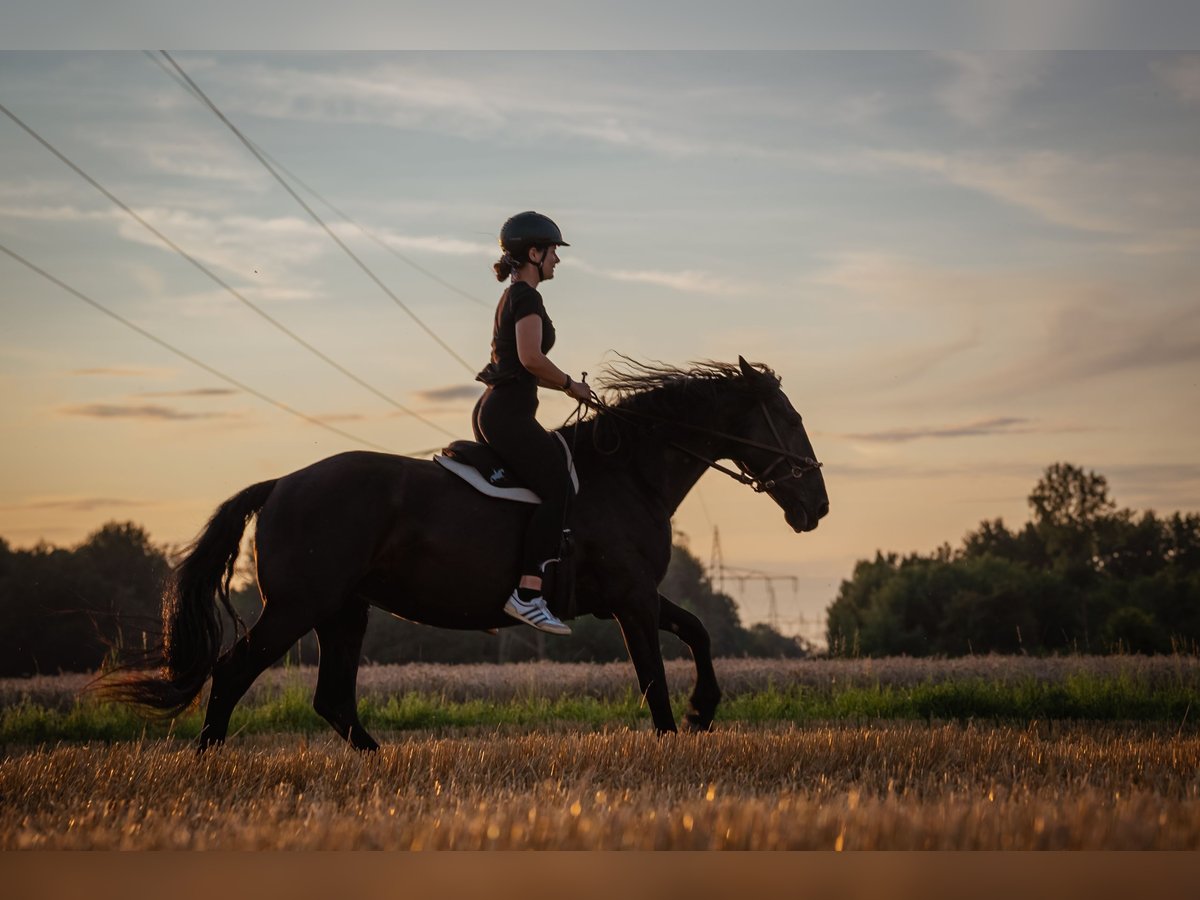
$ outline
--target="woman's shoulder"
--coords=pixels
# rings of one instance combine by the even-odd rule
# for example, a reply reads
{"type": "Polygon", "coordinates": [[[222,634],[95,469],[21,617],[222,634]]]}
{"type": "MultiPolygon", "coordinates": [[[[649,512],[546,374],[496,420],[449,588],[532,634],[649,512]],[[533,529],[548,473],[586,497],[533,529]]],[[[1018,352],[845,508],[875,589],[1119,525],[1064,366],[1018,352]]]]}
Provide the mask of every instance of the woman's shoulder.
{"type": "Polygon", "coordinates": [[[511,299],[530,297],[535,298],[540,302],[542,298],[538,290],[534,287],[523,281],[516,281],[509,285],[506,292],[511,299]]]}
{"type": "Polygon", "coordinates": [[[518,318],[544,310],[544,306],[541,295],[535,288],[524,282],[518,281],[510,285],[506,290],[505,294],[509,307],[518,318]]]}

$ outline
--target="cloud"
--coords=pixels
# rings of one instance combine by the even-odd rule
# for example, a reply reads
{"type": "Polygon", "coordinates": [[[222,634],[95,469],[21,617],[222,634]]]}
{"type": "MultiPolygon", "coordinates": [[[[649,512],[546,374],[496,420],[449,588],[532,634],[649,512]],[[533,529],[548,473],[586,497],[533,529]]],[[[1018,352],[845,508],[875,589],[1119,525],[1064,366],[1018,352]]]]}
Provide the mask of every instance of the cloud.
{"type": "Polygon", "coordinates": [[[152,369],[129,367],[98,367],[73,370],[68,374],[79,376],[131,377],[146,378],[157,378],[166,377],[173,374],[170,370],[160,369],[152,369]]]}
{"type": "Polygon", "coordinates": [[[199,388],[186,390],[170,391],[143,392],[136,395],[141,397],[156,398],[181,397],[196,397],[227,396],[237,394],[241,392],[231,388],[199,388]]]}
{"type": "Polygon", "coordinates": [[[418,391],[414,392],[413,396],[419,400],[429,403],[439,403],[460,400],[476,400],[484,389],[478,383],[474,384],[455,385],[418,391]]]}
{"type": "Polygon", "coordinates": [[[718,153],[745,159],[781,155],[759,143],[730,141],[712,122],[746,113],[747,107],[759,102],[776,115],[786,115],[784,95],[762,100],[762,87],[740,89],[693,83],[668,83],[656,92],[654,79],[640,79],[631,64],[623,84],[607,65],[598,70],[592,60],[559,59],[557,84],[570,84],[570,90],[546,91],[544,62],[511,57],[503,61],[502,89],[497,87],[496,67],[481,58],[472,72],[472,59],[460,58],[452,75],[436,71],[429,60],[374,62],[364,65],[344,62],[340,68],[320,71],[297,67],[228,63],[190,57],[179,60],[186,70],[206,68],[203,86],[220,85],[213,98],[228,113],[333,124],[369,124],[409,130],[430,131],[476,141],[539,144],[547,139],[574,139],[613,148],[647,150],[657,155],[678,158],[718,153]],[[529,118],[530,97],[537,97],[537,115],[529,118]],[[697,134],[697,121],[708,133],[697,134]]]}
{"type": "Polygon", "coordinates": [[[1124,168],[1105,162],[1096,162],[1052,151],[1032,151],[1001,158],[962,155],[956,156],[924,151],[875,151],[868,155],[885,165],[922,173],[961,187],[976,191],[1009,205],[1024,209],[1051,223],[1088,232],[1119,233],[1131,230],[1131,224],[1124,220],[1120,208],[1101,210],[1112,188],[1121,182],[1124,168]]]}
{"type": "Polygon", "coordinates": [[[7,218],[51,222],[90,222],[119,220],[127,215],[116,208],[91,210],[82,208],[69,204],[47,205],[10,205],[0,206],[0,217],[7,218]]]}
{"type": "Polygon", "coordinates": [[[1188,237],[1195,235],[1195,202],[1192,193],[1180,190],[1180,185],[1200,182],[1200,157],[1188,154],[1166,155],[1139,151],[1105,155],[1097,150],[1073,153],[1039,149],[1016,152],[975,151],[954,154],[920,149],[870,150],[812,159],[811,163],[838,172],[861,172],[880,176],[892,171],[905,171],[981,194],[996,201],[1027,212],[1051,224],[1084,232],[1121,239],[1113,248],[1132,253],[1162,252],[1189,247],[1188,237]]]}
{"type": "Polygon", "coordinates": [[[629,270],[600,268],[577,256],[572,256],[563,264],[595,276],[622,282],[648,284],[688,293],[731,296],[745,294],[753,290],[753,286],[745,282],[736,282],[702,270],[663,271],[659,270],[629,270]]]}
{"type": "Polygon", "coordinates": [[[1123,373],[1196,363],[1200,356],[1200,307],[1156,311],[1143,308],[1131,316],[1126,310],[1133,304],[1123,297],[1108,297],[1104,303],[1094,297],[1062,307],[1051,321],[1038,347],[1024,359],[1018,359],[1004,370],[990,373],[973,386],[966,386],[977,399],[1019,395],[1069,383],[1123,373]]]}
{"type": "Polygon", "coordinates": [[[1019,94],[1037,85],[1042,79],[1045,68],[1045,60],[1037,54],[1017,53],[999,53],[981,54],[958,52],[937,53],[939,58],[953,66],[955,71],[953,80],[938,93],[940,103],[956,118],[973,126],[983,126],[1003,117],[1009,110],[1019,94]]]}
{"type": "Polygon", "coordinates": [[[617,281],[642,283],[665,287],[683,292],[722,295],[735,295],[745,293],[745,289],[742,285],[701,270],[687,270],[674,272],[645,270],[611,270],[600,273],[617,281]]]}
{"type": "Polygon", "coordinates": [[[198,179],[228,182],[242,189],[253,188],[264,189],[270,182],[269,172],[248,166],[242,158],[233,158],[223,146],[207,139],[197,141],[186,140],[169,142],[158,141],[151,144],[134,145],[153,169],[163,174],[198,179]]]}
{"type": "Polygon", "coordinates": [[[102,497],[47,497],[32,499],[19,504],[7,505],[0,508],[13,511],[53,510],[75,512],[90,512],[98,509],[140,507],[150,505],[147,501],[102,497]]]}
{"type": "Polygon", "coordinates": [[[979,476],[1015,478],[1026,480],[1032,486],[1045,468],[1037,464],[1018,462],[989,462],[965,463],[954,465],[927,465],[900,463],[879,464],[831,463],[826,459],[827,468],[839,478],[902,480],[929,479],[933,480],[979,476]]]}
{"type": "Polygon", "coordinates": [[[120,129],[107,128],[90,131],[88,137],[90,143],[115,155],[130,160],[141,170],[203,183],[216,182],[239,190],[261,192],[270,189],[275,181],[236,139],[214,139],[214,128],[222,128],[213,118],[210,123],[194,124],[184,116],[175,115],[171,121],[171,129],[164,131],[161,119],[155,117],[141,121],[125,121],[120,129]]]}
{"type": "Polygon", "coordinates": [[[1152,71],[1177,97],[1180,101],[1187,105],[1200,105],[1200,55],[1190,55],[1181,57],[1169,63],[1157,63],[1152,65],[1152,71]]]}
{"type": "MultiPolygon", "coordinates": [[[[322,299],[326,292],[312,286],[320,281],[306,274],[307,286],[294,285],[297,271],[339,250],[320,226],[305,216],[260,217],[242,214],[206,212],[191,206],[190,198],[175,206],[133,207],[139,216],[249,299],[256,302],[292,302],[322,299]]],[[[118,208],[94,210],[66,204],[31,204],[0,206],[0,219],[69,223],[113,223],[120,237],[132,243],[174,253],[158,237],[118,208]]],[[[473,242],[440,235],[404,235],[373,228],[370,232],[392,249],[453,256],[495,257],[495,242],[473,242]]],[[[140,265],[131,267],[131,277],[149,294],[162,294],[166,287],[160,272],[140,265]]],[[[358,227],[343,221],[328,224],[337,236],[349,244],[362,239],[358,227]]],[[[207,294],[201,307],[211,306],[207,294]]]]}
{"type": "Polygon", "coordinates": [[[187,412],[163,406],[150,404],[140,405],[114,404],[101,404],[97,403],[66,407],[57,410],[64,415],[104,419],[135,419],[169,421],[179,421],[224,418],[232,418],[231,414],[212,412],[187,412]]]}
{"type": "Polygon", "coordinates": [[[65,181],[50,180],[31,178],[23,178],[15,181],[6,181],[0,180],[0,198],[38,198],[42,200],[48,197],[68,196],[76,191],[75,186],[65,181]]]}
{"type": "MultiPolygon", "coordinates": [[[[205,215],[177,208],[148,207],[135,210],[139,215],[188,253],[211,267],[263,283],[260,289],[275,288],[297,289],[275,282],[278,273],[288,273],[322,255],[334,247],[326,234],[310,220],[297,216],[258,217],[246,215],[205,215]]],[[[130,241],[170,251],[156,236],[131,218],[123,217],[119,226],[120,235],[130,241]]]]}
{"type": "Polygon", "coordinates": [[[1123,464],[1108,466],[1102,474],[1140,485],[1169,486],[1183,482],[1200,481],[1200,463],[1169,463],[1167,464],[1123,464]]]}
{"type": "MultiPolygon", "coordinates": [[[[164,207],[132,207],[137,214],[191,256],[219,274],[235,275],[246,285],[240,288],[245,295],[274,299],[309,299],[320,295],[310,288],[299,288],[286,283],[297,269],[334,249],[334,244],[319,226],[307,219],[295,216],[259,217],[237,214],[211,214],[184,209],[179,206],[164,207]]],[[[114,223],[119,236],[129,242],[173,253],[158,237],[117,207],[95,211],[70,205],[0,205],[0,218],[65,223],[114,223]]],[[[154,284],[142,278],[143,285],[152,289],[154,284]]]]}
{"type": "Polygon", "coordinates": [[[888,358],[878,358],[876,371],[865,373],[873,387],[894,388],[905,386],[949,362],[960,354],[976,349],[981,345],[977,334],[972,334],[953,338],[931,345],[913,348],[907,351],[893,354],[888,358]]]}
{"type": "Polygon", "coordinates": [[[1106,465],[1101,473],[1109,479],[1111,495],[1120,505],[1143,509],[1153,508],[1162,516],[1178,510],[1195,511],[1200,501],[1200,463],[1166,463],[1162,464],[1130,464],[1106,465]]]}
{"type": "Polygon", "coordinates": [[[891,253],[878,251],[848,250],[827,255],[823,265],[806,280],[821,287],[833,287],[852,293],[874,307],[894,310],[898,303],[908,309],[934,306],[961,308],[964,298],[977,298],[979,303],[989,304],[1001,299],[1012,290],[1011,275],[1001,279],[993,275],[941,266],[891,253]]]}
{"type": "Polygon", "coordinates": [[[898,429],[864,433],[846,434],[841,437],[860,441],[890,443],[901,443],[928,438],[953,438],[1001,434],[1022,434],[1042,430],[1029,427],[1016,427],[1028,425],[1031,420],[1017,417],[997,417],[958,425],[934,426],[898,429]]]}
{"type": "Polygon", "coordinates": [[[881,91],[871,91],[866,93],[852,94],[842,99],[834,111],[837,120],[843,123],[854,126],[868,124],[879,121],[888,107],[888,97],[881,91]]]}
{"type": "MultiPolygon", "coordinates": [[[[1200,271],[1191,266],[1135,277],[1129,273],[981,270],[946,268],[886,254],[852,253],[833,256],[829,264],[806,281],[814,285],[835,286],[882,325],[850,352],[815,350],[832,373],[829,386],[841,397],[871,397],[878,391],[921,384],[920,398],[910,390],[899,401],[923,405],[933,397],[978,409],[978,401],[1007,403],[1085,380],[1122,372],[1139,372],[1186,366],[1200,358],[1200,271]]],[[[844,308],[844,298],[835,297],[830,301],[844,308]]]]}
{"type": "Polygon", "coordinates": [[[313,417],[321,421],[329,423],[338,422],[348,422],[363,421],[368,418],[365,414],[359,413],[332,412],[315,414],[313,417]]]}
{"type": "MultiPolygon", "coordinates": [[[[398,250],[416,250],[444,255],[496,257],[498,253],[495,241],[474,242],[439,236],[417,236],[403,235],[372,228],[372,233],[384,244],[398,250]]],[[[349,230],[344,223],[334,229],[344,232],[338,235],[344,238],[357,234],[357,229],[349,230]]]]}

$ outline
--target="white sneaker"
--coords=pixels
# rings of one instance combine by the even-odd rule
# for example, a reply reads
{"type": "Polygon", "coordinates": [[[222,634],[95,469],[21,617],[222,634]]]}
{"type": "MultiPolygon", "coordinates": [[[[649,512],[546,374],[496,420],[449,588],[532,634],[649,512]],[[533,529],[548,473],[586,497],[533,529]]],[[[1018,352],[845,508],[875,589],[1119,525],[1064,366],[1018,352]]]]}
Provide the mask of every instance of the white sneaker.
{"type": "Polygon", "coordinates": [[[521,600],[515,588],[504,607],[504,611],[511,616],[539,630],[556,635],[566,635],[571,633],[570,628],[550,612],[543,597],[539,595],[528,601],[521,600]]]}

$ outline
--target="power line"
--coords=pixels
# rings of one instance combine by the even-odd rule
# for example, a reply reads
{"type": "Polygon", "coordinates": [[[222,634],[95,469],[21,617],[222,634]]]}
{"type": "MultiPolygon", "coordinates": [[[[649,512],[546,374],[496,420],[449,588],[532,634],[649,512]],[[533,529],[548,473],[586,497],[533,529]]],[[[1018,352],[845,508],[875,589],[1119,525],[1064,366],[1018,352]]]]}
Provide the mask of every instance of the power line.
{"type": "Polygon", "coordinates": [[[719,536],[719,529],[714,523],[710,562],[708,572],[709,582],[719,591],[724,592],[727,578],[738,582],[739,590],[739,601],[744,593],[747,581],[758,581],[764,584],[768,597],[768,626],[779,632],[781,622],[775,589],[775,582],[790,582],[792,586],[793,600],[798,600],[799,584],[799,576],[771,574],[759,570],[725,564],[719,536]]]}
{"type": "MultiPolygon", "coordinates": [[[[352,225],[381,248],[432,280],[465,299],[479,306],[490,309],[491,305],[456,286],[389,245],[380,238],[371,230],[362,225],[338,207],[307,183],[255,141],[249,141],[258,152],[293,181],[346,222],[352,225]]],[[[200,102],[204,102],[202,97],[149,50],[142,52],[162,71],[183,89],[200,102]]]]}
{"type": "Polygon", "coordinates": [[[284,325],[244,296],[155,227],[66,156],[4,105],[0,102],[0,110],[50,152],[106,197],[183,258],[271,325],[327,364],[397,409],[413,417],[449,437],[456,438],[454,434],[387,395],[334,360],[284,325]]]}
{"type": "Polygon", "coordinates": [[[384,452],[391,452],[389,449],[344,431],[322,420],[304,413],[255,389],[193,356],[115,312],[69,285],[6,246],[0,242],[0,251],[92,307],[176,355],[239,389],[256,397],[290,414],[364,446],[384,452]]]}
{"type": "Polygon", "coordinates": [[[238,138],[263,166],[329,236],[390,299],[408,314],[410,318],[465,369],[473,375],[475,368],[457,353],[428,326],[376,276],[372,270],[338,237],[321,218],[278,173],[265,158],[241,132],[220,110],[165,50],[159,51],[210,109],[238,138]]]}

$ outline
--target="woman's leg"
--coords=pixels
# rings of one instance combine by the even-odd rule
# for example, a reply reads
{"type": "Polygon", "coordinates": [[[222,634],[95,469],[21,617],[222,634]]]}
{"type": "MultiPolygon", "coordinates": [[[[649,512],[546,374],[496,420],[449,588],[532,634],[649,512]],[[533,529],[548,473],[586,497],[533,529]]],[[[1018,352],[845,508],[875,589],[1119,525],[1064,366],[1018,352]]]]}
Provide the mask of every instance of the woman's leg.
{"type": "MultiPolygon", "coordinates": [[[[538,494],[542,501],[535,509],[528,524],[524,538],[517,598],[521,603],[538,602],[540,611],[529,616],[517,616],[535,627],[544,627],[543,614],[550,616],[540,596],[543,564],[558,557],[567,506],[571,493],[570,478],[566,458],[560,443],[536,422],[536,396],[532,400],[522,391],[501,390],[487,392],[477,405],[474,419],[478,432],[501,457],[506,467],[526,486],[538,494]]],[[[551,628],[562,634],[569,630],[551,616],[551,628]]]]}

